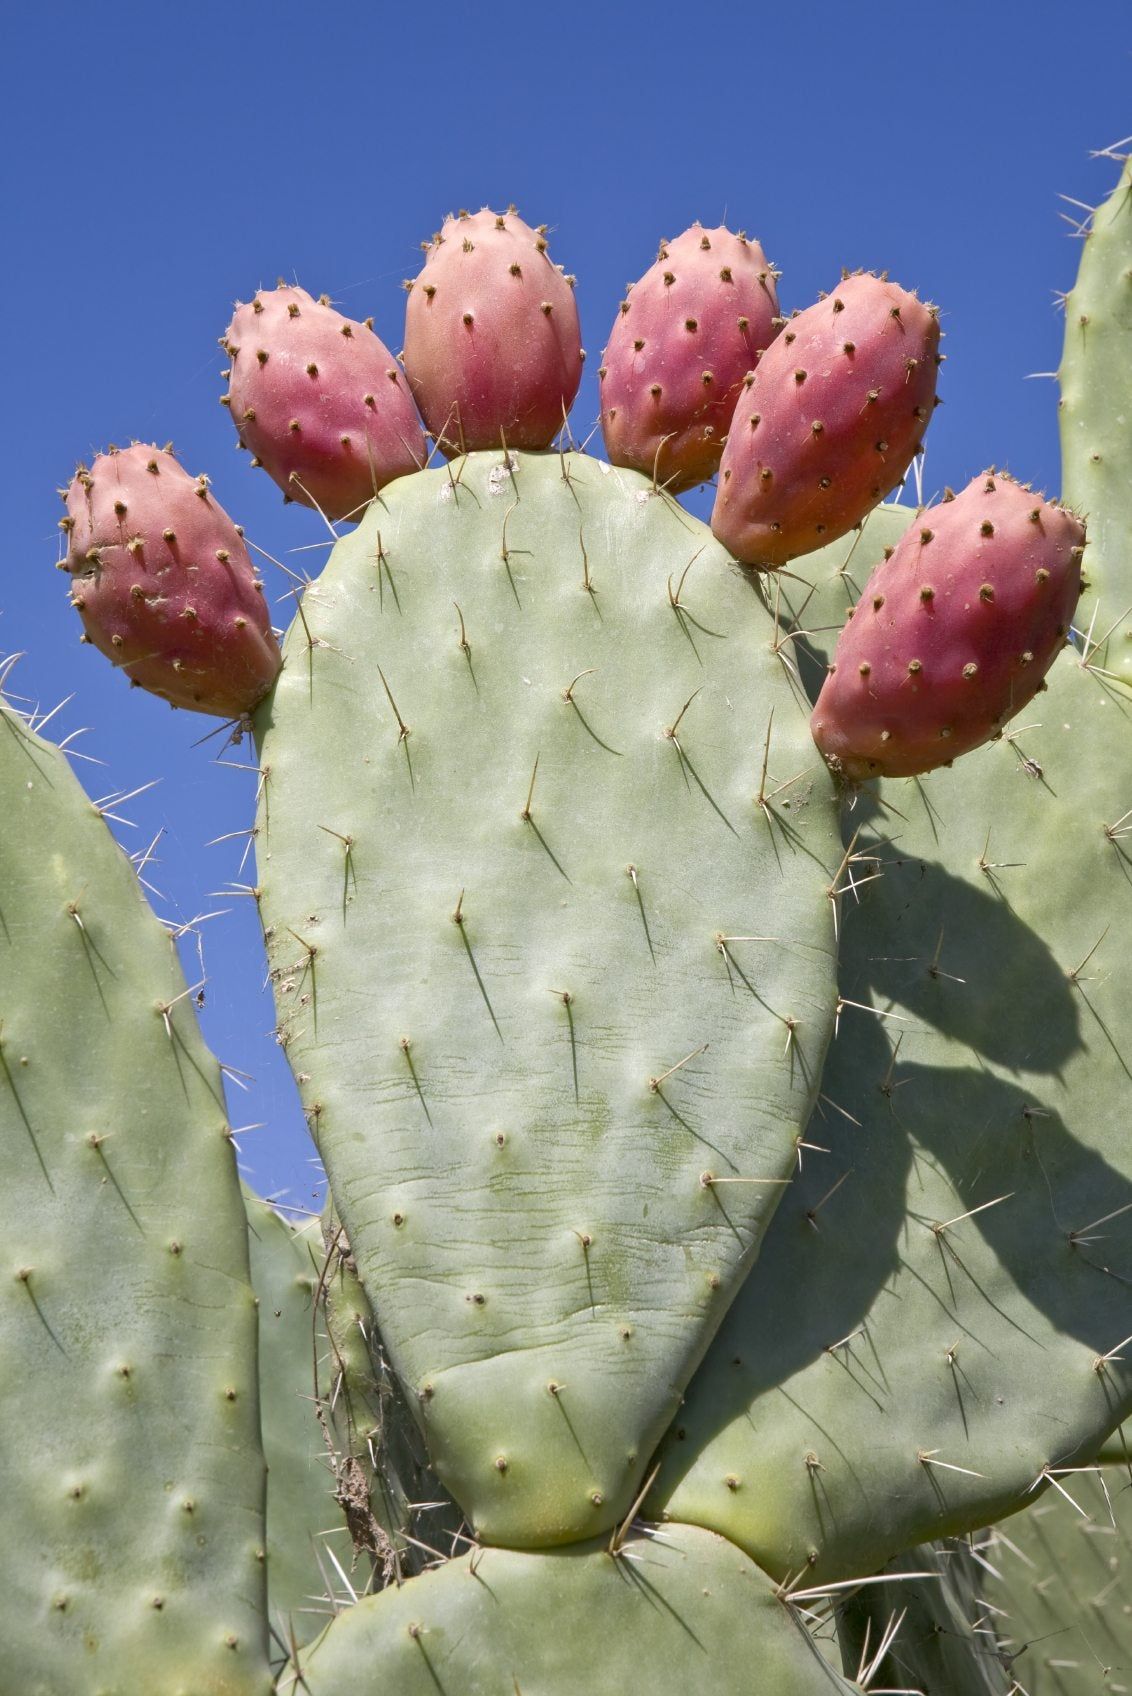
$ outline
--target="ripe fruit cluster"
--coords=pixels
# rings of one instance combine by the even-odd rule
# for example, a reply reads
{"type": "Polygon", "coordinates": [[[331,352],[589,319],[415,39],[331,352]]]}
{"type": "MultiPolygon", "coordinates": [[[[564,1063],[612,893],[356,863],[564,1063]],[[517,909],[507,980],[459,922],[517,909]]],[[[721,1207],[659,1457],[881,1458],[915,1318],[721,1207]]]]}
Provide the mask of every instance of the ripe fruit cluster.
{"type": "MultiPolygon", "coordinates": [[[[622,299],[600,366],[601,426],[611,463],[649,475],[655,487],[676,493],[719,473],[712,530],[743,565],[771,571],[849,532],[904,479],[938,403],[939,313],[884,276],[857,272],[788,320],[779,313],[777,274],[754,239],[698,224],[660,247],[656,262],[622,299]]],[[[372,329],[285,283],[238,306],[221,342],[229,357],[227,405],[241,442],[285,493],[334,520],[357,519],[386,485],[426,464],[428,434],[446,458],[486,448],[546,450],[565,426],[585,361],[572,278],[550,260],[545,227],[531,228],[512,209],[447,217],[409,289],[402,366],[372,329]]],[[[999,475],[985,476],[920,519],[870,583],[842,637],[812,723],[815,738],[834,771],[847,781],[924,772],[989,739],[1031,698],[1065,638],[1079,591],[1084,532],[1075,516],[999,475]]],[[[140,445],[81,467],[67,494],[68,567],[87,636],[135,681],[181,707],[233,716],[250,712],[273,681],[279,656],[240,531],[167,452],[140,445]]]]}

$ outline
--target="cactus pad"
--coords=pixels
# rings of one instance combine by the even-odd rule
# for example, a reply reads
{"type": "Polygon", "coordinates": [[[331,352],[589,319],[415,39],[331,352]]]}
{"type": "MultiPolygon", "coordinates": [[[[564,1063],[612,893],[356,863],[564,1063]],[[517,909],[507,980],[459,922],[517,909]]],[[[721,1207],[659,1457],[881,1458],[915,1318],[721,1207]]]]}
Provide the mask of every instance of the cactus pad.
{"type": "Polygon", "coordinates": [[[835,998],[830,884],[840,856],[830,787],[753,583],[695,521],[640,477],[584,457],[481,455],[391,484],[304,599],[278,688],[258,717],[263,787],[257,842],[261,904],[284,1043],[392,1361],[419,1410],[437,1471],[485,1540],[542,1545],[596,1534],[620,1518],[797,1165],[796,1142],[818,1084],[835,998]]]}
{"type": "MultiPolygon", "coordinates": [[[[948,1540],[935,1545],[922,1545],[905,1552],[892,1563],[892,1577],[886,1582],[864,1585],[837,1608],[837,1624],[844,1670],[865,1689],[923,1692],[923,1696],[1020,1696],[996,1650],[983,1599],[984,1572],[971,1549],[962,1540],[948,1540]]],[[[1035,1694],[1027,1683],[1028,1696],[1035,1694]]]]}
{"type": "MultiPolygon", "coordinates": [[[[306,1643],[321,1630],[331,1609],[325,1597],[331,1567],[326,1544],[349,1570],[352,1552],[344,1517],[336,1511],[327,1445],[314,1411],[315,1296],[324,1255],[317,1220],[295,1229],[266,1201],[245,1190],[252,1281],[258,1303],[261,1420],[267,1469],[267,1555],[268,1611],[274,1646],[306,1643]]],[[[363,1588],[365,1575],[355,1581],[363,1588]]]]}
{"type": "MultiPolygon", "coordinates": [[[[1132,707],[1066,651],[1029,723],[926,779],[884,783],[849,811],[846,874],[866,885],[842,900],[842,1009],[801,1178],[782,1201],[759,1259],[693,1384],[669,1442],[651,1507],[723,1531],[776,1574],[812,1565],[824,1578],[867,1571],[915,1542],[980,1526],[1010,1511],[1057,1470],[1088,1458],[1132,1403],[1132,1367],[1126,1347],[1132,1260],[1132,1147],[1126,1125],[1132,1061],[1132,968],[1118,940],[1132,921],[1132,869],[1125,830],[1132,801],[1132,707]]],[[[810,629],[834,622],[816,599],[805,613],[810,629]]]]}
{"type": "Polygon", "coordinates": [[[1084,245],[1077,280],[1065,303],[1066,321],[1064,351],[1058,375],[1061,390],[1060,419],[1064,497],[1085,516],[1090,534],[1083,567],[1092,592],[1080,611],[1080,622],[1101,645],[1098,661],[1124,682],[1132,684],[1132,631],[1123,615],[1132,598],[1132,494],[1128,470],[1128,445],[1132,416],[1132,156],[1126,160],[1116,189],[1094,214],[1084,245]]]}
{"type": "Polygon", "coordinates": [[[1027,1696],[1122,1696],[1132,1688],[1132,1481],[1126,1466],[1064,1477],[1062,1491],[1049,1490],[1039,1501],[978,1538],[979,1551],[990,1568],[982,1583],[984,1601],[991,1606],[1000,1655],[1027,1696]]]}
{"type": "Polygon", "coordinates": [[[0,842],[0,1125],[4,1176],[0,1197],[5,1267],[0,1283],[0,1351],[7,1364],[0,1422],[4,1491],[0,1620],[4,1688],[28,1696],[124,1696],[129,1688],[210,1696],[264,1696],[270,1687],[265,1645],[263,1481],[256,1376],[254,1297],[249,1282],[243,1211],[218,1068],[200,1041],[171,938],[151,915],[129,864],[57,749],[35,736],[8,707],[0,707],[0,791],[6,823],[0,842]]]}
{"type": "Polygon", "coordinates": [[[643,1529],[625,1538],[616,1557],[600,1542],[551,1553],[480,1550],[345,1611],[298,1661],[299,1686],[313,1696],[372,1696],[396,1690],[397,1696],[512,1696],[573,1696],[580,1691],[647,1691],[666,1696],[698,1690],[728,1696],[849,1696],[849,1687],[824,1659],[795,1614],[779,1600],[767,1578],[739,1551],[707,1532],[680,1525],[657,1535],[643,1529]]]}

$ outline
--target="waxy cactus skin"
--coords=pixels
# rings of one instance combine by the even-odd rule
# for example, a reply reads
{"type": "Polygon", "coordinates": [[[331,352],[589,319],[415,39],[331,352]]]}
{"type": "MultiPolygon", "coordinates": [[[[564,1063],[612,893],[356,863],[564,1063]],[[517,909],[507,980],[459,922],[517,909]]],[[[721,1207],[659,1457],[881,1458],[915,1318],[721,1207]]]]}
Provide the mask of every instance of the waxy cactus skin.
{"type": "Polygon", "coordinates": [[[872,274],[846,276],[831,294],[791,319],[765,354],[736,409],[722,460],[711,529],[739,560],[755,567],[776,568],[845,534],[901,482],[922,442],[935,402],[939,328],[935,310],[895,284],[872,274]]]}
{"type": "Polygon", "coordinates": [[[330,519],[358,517],[368,502],[390,481],[422,467],[428,451],[404,375],[369,321],[359,324],[336,311],[325,296],[315,300],[302,288],[280,284],[274,291],[259,291],[250,303],[238,305],[222,341],[231,361],[229,391],[222,399],[229,408],[241,441],[291,500],[318,508],[330,519]]]}
{"type": "Polygon", "coordinates": [[[601,367],[601,425],[610,462],[652,476],[674,494],[714,476],[746,375],[753,370],[780,327],[775,275],[758,242],[721,227],[705,231],[698,223],[671,242],[662,242],[656,263],[627,292],[611,331],[601,367]]]}
{"type": "Polygon", "coordinates": [[[838,640],[833,663],[811,720],[815,741],[832,767],[847,779],[909,776],[927,772],[984,743],[1032,699],[1066,638],[1079,594],[1084,527],[1073,514],[999,473],[986,473],[936,507],[924,509],[889,556],[872,573],[838,640]]]}
{"type": "Polygon", "coordinates": [[[190,478],[168,449],[135,444],[97,456],[89,469],[81,466],[65,495],[68,516],[61,521],[69,546],[63,565],[72,575],[72,604],[80,611],[87,638],[135,683],[181,708],[229,717],[246,716],[264,695],[279,669],[280,656],[260,587],[241,531],[212,496],[206,477],[190,478]]]}
{"type": "Polygon", "coordinates": [[[0,709],[0,1144],[5,1178],[0,1186],[0,1353],[13,1367],[0,1400],[4,1535],[0,1540],[0,1689],[5,1696],[268,1695],[272,1687],[265,1636],[264,1465],[257,1392],[256,1315],[237,1172],[219,1069],[202,1041],[173,938],[154,916],[125,855],[60,749],[36,735],[6,701],[0,709]]]}
{"type": "Polygon", "coordinates": [[[1128,599],[1127,563],[1132,553],[1132,482],[1128,470],[1129,429],[1132,424],[1132,158],[1125,156],[1119,185],[1093,216],[1083,248],[1077,279],[1065,302],[1065,339],[1058,377],[1061,394],[1059,409],[1064,497],[1089,517],[1089,542],[1084,568],[1090,590],[1079,614],[1081,624],[1101,645],[1099,662],[1127,685],[1132,682],[1132,638],[1119,628],[1128,599]]]}
{"type": "Polygon", "coordinates": [[[652,1451],[790,1179],[834,1017],[835,949],[828,890],[840,857],[834,787],[812,750],[807,720],[773,651],[773,620],[702,523],[655,496],[648,480],[579,454],[522,455],[491,450],[397,483],[337,547],[285,646],[285,669],[256,722],[258,764],[267,770],[256,831],[257,880],[282,1043],[301,1083],[363,1286],[372,1293],[388,1356],[420,1416],[436,1472],[484,1542],[534,1548],[610,1532],[632,1505],[652,1451]],[[804,806],[779,854],[751,797],[759,775],[749,728],[772,729],[771,769],[781,781],[808,766],[804,806]],[[687,867],[711,864],[701,895],[689,901],[687,867]],[[318,1022],[311,1015],[311,944],[318,1022]]]}
{"type": "Polygon", "coordinates": [[[580,382],[583,358],[573,283],[549,258],[543,228],[532,229],[511,209],[503,216],[487,210],[448,218],[427,249],[425,267],[409,288],[403,356],[405,371],[429,432],[445,455],[502,446],[524,449],[546,449],[562,428],[580,382]]]}

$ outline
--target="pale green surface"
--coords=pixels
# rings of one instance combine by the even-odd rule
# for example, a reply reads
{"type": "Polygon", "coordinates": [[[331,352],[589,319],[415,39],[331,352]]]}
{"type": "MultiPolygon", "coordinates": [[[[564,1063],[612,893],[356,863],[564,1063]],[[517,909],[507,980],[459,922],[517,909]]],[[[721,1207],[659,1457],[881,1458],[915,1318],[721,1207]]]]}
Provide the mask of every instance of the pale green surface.
{"type": "Polygon", "coordinates": [[[885,547],[894,548],[915,517],[914,508],[893,503],[878,506],[855,532],[833,544],[793,562],[788,572],[771,575],[765,588],[769,603],[777,608],[782,629],[799,632],[787,649],[796,656],[800,678],[811,698],[815,701],[825,677],[825,669],[850,608],[855,605],[874,566],[880,562],[885,547]]]}
{"type": "Polygon", "coordinates": [[[1132,1427],[1125,1425],[1119,1427],[1107,1438],[1094,1458],[1102,1464],[1117,1464],[1128,1465],[1132,1464],[1132,1427]]]}
{"type": "Polygon", "coordinates": [[[838,1604],[838,1629],[845,1672],[851,1678],[870,1671],[869,1688],[920,1691],[925,1696],[1010,1696],[1014,1686],[986,1623],[991,1619],[982,1597],[983,1569],[965,1542],[952,1540],[936,1545],[921,1545],[905,1552],[890,1564],[893,1576],[890,1582],[863,1586],[838,1604]],[[887,1633],[895,1623],[897,1630],[887,1654],[876,1660],[887,1633]]]}
{"type": "MultiPolygon", "coordinates": [[[[1132,1403],[1132,1355],[1120,1346],[1132,1323],[1132,997],[1132,856],[1122,819],[1132,805],[1132,702],[1064,652],[1019,729],[932,776],[863,790],[846,813],[846,836],[857,832],[859,904],[843,896],[842,995],[878,1012],[845,1007],[808,1132],[803,1171],[783,1200],[758,1261],[694,1382],[663,1452],[663,1471],[647,1507],[723,1531],[776,1575],[810,1563],[830,1579],[870,1571],[915,1542],[985,1524],[1012,1510],[1045,1470],[1090,1454],[1132,1403]]],[[[836,619],[827,587],[804,615],[809,628],[836,619]]],[[[832,582],[822,561],[814,581],[832,582]]]]}
{"type": "MultiPolygon", "coordinates": [[[[314,1402],[316,1340],[314,1298],[325,1255],[317,1219],[296,1229],[267,1202],[245,1190],[253,1287],[258,1298],[259,1364],[263,1441],[268,1470],[267,1492],[268,1610],[273,1631],[272,1660],[281,1658],[280,1644],[306,1643],[322,1629],[331,1610],[326,1589],[336,1576],[327,1552],[330,1547],[348,1573],[353,1563],[353,1550],[344,1515],[335,1500],[330,1457],[314,1402]]],[[[320,1361],[325,1362],[326,1345],[321,1322],[317,1342],[320,1361]]],[[[365,1586],[365,1572],[355,1577],[358,1589],[365,1586]]]]}
{"type": "Polygon", "coordinates": [[[488,1542],[550,1543],[594,1534],[620,1518],[777,1204],[820,1073],[835,1000],[832,917],[826,891],[840,854],[831,789],[754,588],[700,524],[640,478],[585,457],[486,454],[393,483],[334,554],[290,632],[283,675],[258,717],[264,785],[257,837],[258,875],[281,1033],[391,1358],[422,1412],[437,1471],[488,1542]],[[773,708],[766,792],[781,784],[769,822],[756,803],[773,708]]]}
{"type": "Polygon", "coordinates": [[[1063,496],[1086,520],[1088,538],[1083,568],[1091,589],[1079,606],[1076,623],[1103,643],[1097,661],[1126,683],[1132,683],[1132,628],[1123,617],[1132,600],[1132,159],[1126,162],[1115,190],[1095,213],[1082,248],[1078,278],[1065,303],[1066,326],[1063,356],[1059,371],[1063,496]],[[1120,627],[1108,634],[1115,620],[1120,627]]]}
{"type": "Polygon", "coordinates": [[[980,1550],[999,1576],[984,1574],[983,1591],[986,1601],[1001,1611],[993,1617],[1001,1650],[1014,1677],[1029,1696],[1125,1696],[1132,1688],[1132,1479],[1127,1468],[1110,1467],[1101,1474],[1090,1472],[1065,1476],[1061,1482],[1071,1500],[1052,1489],[1034,1505],[997,1526],[980,1541],[980,1550]]]}
{"type": "Polygon", "coordinates": [[[341,1603],[422,1568],[430,1557],[422,1542],[446,1554],[462,1518],[453,1504],[424,1509],[445,1495],[424,1464],[424,1442],[408,1414],[389,1368],[380,1364],[380,1346],[365,1293],[336,1246],[328,1253],[318,1218],[295,1227],[265,1201],[245,1189],[253,1284],[258,1298],[262,1424],[267,1466],[268,1610],[272,1628],[272,1663],[282,1666],[288,1647],[312,1641],[341,1603]],[[379,1366],[372,1365],[368,1341],[378,1350],[379,1366]]]}
{"type": "Polygon", "coordinates": [[[0,706],[0,1144],[3,1160],[0,1224],[5,1250],[0,1286],[0,1501],[0,1689],[19,1696],[198,1696],[261,1696],[270,1688],[264,1626],[264,1473],[257,1400],[254,1299],[249,1283],[244,1217],[218,1068],[200,1041],[171,938],[149,912],[131,866],[57,751],[0,706]]]}
{"type": "Polygon", "coordinates": [[[426,1565],[467,1545],[457,1535],[466,1529],[461,1513],[429,1468],[425,1443],[389,1363],[343,1227],[329,1202],[321,1220],[321,1234],[327,1243],[319,1384],[340,1496],[347,1505],[362,1575],[355,1578],[354,1589],[376,1588],[423,1570],[426,1565]],[[368,1586],[361,1581],[372,1565],[377,1569],[368,1586]]]}
{"type": "Polygon", "coordinates": [[[484,1549],[374,1597],[341,1615],[299,1661],[307,1696],[514,1696],[805,1696],[847,1696],[852,1688],[837,1675],[764,1576],[742,1553],[709,1533],[681,1525],[654,1539],[638,1533],[630,1536],[616,1559],[598,1542],[546,1554],[484,1549]]]}

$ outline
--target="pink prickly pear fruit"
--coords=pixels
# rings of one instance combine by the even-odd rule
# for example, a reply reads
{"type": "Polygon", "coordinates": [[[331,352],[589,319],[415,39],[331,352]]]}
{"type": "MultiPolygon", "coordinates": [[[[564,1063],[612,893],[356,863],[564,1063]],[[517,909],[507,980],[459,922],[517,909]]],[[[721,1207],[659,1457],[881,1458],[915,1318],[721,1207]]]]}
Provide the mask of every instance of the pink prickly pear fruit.
{"type": "Polygon", "coordinates": [[[721,227],[705,231],[698,223],[670,243],[662,242],[656,263],[627,292],[611,332],[600,369],[602,430],[610,462],[646,473],[675,493],[713,477],[718,468],[727,432],[747,374],[753,370],[780,327],[775,275],[758,242],[721,227]]]}
{"type": "Polygon", "coordinates": [[[427,450],[417,413],[398,363],[372,328],[372,322],[358,323],[336,312],[325,295],[316,300],[304,289],[280,283],[275,290],[258,292],[250,303],[239,304],[221,342],[231,359],[228,393],[221,400],[229,409],[241,441],[284,492],[285,498],[320,510],[330,519],[344,519],[358,514],[385,484],[424,465],[427,450]]]}
{"type": "Polygon", "coordinates": [[[446,455],[501,446],[532,450],[546,449],[562,428],[579,386],[584,357],[572,279],[549,259],[544,225],[532,230],[510,207],[505,216],[487,210],[448,218],[428,248],[424,268],[409,287],[403,364],[428,431],[446,455]]]}
{"type": "Polygon", "coordinates": [[[735,410],[722,460],[711,529],[737,559],[754,566],[774,569],[847,533],[902,480],[921,442],[935,403],[939,331],[937,311],[883,277],[860,273],[844,278],[836,291],[792,318],[764,354],[735,410]]]}
{"type": "Polygon", "coordinates": [[[83,619],[85,641],[92,643],[135,683],[179,707],[228,718],[248,714],[271,686],[282,662],[261,589],[240,529],[212,497],[206,478],[189,476],[168,449],[138,444],[96,456],[90,468],[80,467],[64,496],[68,515],[60,522],[69,542],[63,566],[72,576],[71,600],[83,619]]]}
{"type": "Polygon", "coordinates": [[[1043,678],[1066,639],[1080,589],[1085,528],[1075,515],[998,472],[978,476],[959,494],[925,510],[870,577],[837,642],[834,659],[810,721],[815,741],[832,768],[849,780],[923,774],[988,741],[1044,687],[1043,678]]]}

